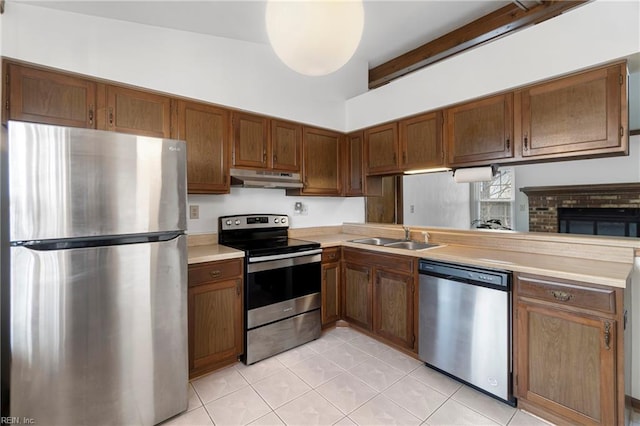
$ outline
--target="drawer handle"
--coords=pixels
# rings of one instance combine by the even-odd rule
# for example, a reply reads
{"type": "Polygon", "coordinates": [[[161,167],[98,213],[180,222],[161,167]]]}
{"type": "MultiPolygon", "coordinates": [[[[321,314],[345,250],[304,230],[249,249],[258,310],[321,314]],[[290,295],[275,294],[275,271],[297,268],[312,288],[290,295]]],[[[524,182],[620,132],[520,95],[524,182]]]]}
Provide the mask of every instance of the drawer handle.
{"type": "Polygon", "coordinates": [[[606,321],[604,327],[604,338],[605,348],[610,351],[611,331],[611,326],[610,322],[606,321]]]}
{"type": "Polygon", "coordinates": [[[550,292],[555,299],[561,301],[565,302],[571,300],[573,297],[573,295],[569,293],[561,291],[554,290],[550,290],[550,292]]]}
{"type": "Polygon", "coordinates": [[[336,258],[336,254],[334,253],[335,254],[330,254],[329,257],[329,259],[334,259],[336,258]]]}
{"type": "Polygon", "coordinates": [[[222,274],[223,273],[219,270],[213,270],[215,271],[210,271],[209,274],[211,278],[219,278],[222,274]]]}

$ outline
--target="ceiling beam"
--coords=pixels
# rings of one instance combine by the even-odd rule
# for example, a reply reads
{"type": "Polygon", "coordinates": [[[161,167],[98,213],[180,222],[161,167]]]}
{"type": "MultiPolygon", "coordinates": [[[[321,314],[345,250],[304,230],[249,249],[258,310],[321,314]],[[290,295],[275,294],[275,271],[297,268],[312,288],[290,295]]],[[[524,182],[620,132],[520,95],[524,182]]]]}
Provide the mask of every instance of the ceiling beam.
{"type": "Polygon", "coordinates": [[[524,9],[516,3],[512,3],[419,47],[386,62],[369,70],[369,89],[379,87],[395,79],[422,68],[440,60],[506,35],[518,30],[538,23],[556,16],[570,9],[585,3],[590,0],[552,0],[550,1],[542,1],[527,10],[524,9]]]}

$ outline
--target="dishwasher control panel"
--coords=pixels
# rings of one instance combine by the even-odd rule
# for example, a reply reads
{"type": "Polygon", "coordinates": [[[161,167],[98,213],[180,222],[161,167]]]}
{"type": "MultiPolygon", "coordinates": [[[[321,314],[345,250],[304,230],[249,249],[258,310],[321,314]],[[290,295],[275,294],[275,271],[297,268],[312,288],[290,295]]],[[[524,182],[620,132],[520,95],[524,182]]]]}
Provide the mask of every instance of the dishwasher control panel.
{"type": "Polygon", "coordinates": [[[460,281],[468,282],[471,284],[488,284],[499,287],[505,287],[505,291],[510,286],[511,278],[511,272],[507,271],[482,268],[468,265],[448,263],[423,259],[419,260],[419,274],[430,275],[460,281]]]}

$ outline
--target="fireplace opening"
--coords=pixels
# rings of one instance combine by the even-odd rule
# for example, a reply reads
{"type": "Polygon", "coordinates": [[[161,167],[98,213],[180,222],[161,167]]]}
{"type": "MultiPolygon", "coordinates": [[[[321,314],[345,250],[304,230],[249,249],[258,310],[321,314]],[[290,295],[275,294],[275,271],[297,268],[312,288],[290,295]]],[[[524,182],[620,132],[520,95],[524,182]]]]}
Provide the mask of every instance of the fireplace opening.
{"type": "Polygon", "coordinates": [[[640,225],[640,208],[561,208],[557,208],[558,214],[558,232],[563,233],[633,237],[639,237],[640,225]]]}

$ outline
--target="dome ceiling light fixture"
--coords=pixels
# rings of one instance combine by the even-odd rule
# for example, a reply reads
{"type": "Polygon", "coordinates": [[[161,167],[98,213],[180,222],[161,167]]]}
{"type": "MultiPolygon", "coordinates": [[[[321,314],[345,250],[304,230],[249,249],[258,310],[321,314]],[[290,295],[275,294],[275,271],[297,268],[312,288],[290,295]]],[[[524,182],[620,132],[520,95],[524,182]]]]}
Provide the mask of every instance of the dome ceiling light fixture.
{"type": "Polygon", "coordinates": [[[362,0],[268,0],[266,7],[266,29],[272,47],[277,55],[288,67],[301,74],[309,76],[321,76],[329,74],[339,69],[348,62],[359,45],[364,26],[364,9],[362,0]]]}

